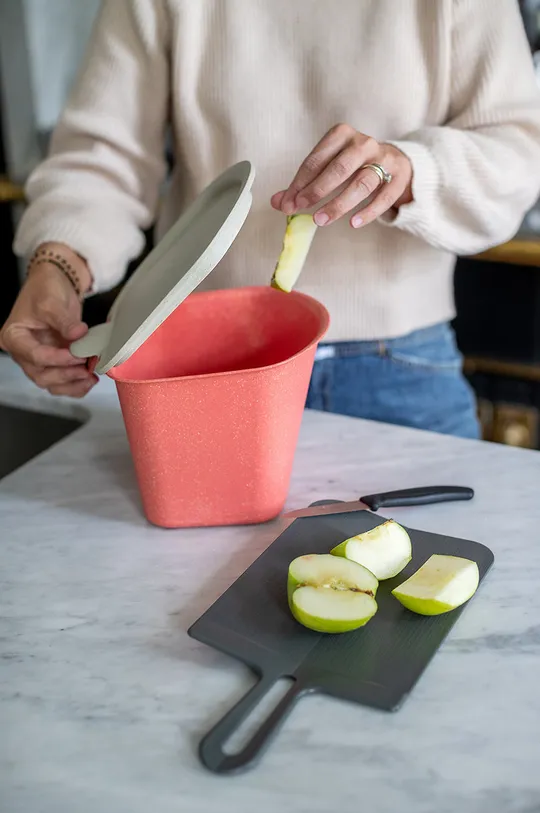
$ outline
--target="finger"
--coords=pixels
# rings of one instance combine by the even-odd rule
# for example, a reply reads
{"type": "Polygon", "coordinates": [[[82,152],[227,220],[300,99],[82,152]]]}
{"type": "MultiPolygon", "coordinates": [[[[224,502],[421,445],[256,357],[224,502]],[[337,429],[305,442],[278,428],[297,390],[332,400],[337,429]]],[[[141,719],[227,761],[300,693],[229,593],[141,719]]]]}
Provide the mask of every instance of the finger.
{"type": "Polygon", "coordinates": [[[33,379],[38,386],[44,389],[48,389],[52,386],[57,386],[67,384],[90,382],[93,377],[83,364],[76,367],[53,367],[42,369],[37,368],[33,379]]]}
{"type": "Polygon", "coordinates": [[[56,396],[66,396],[74,398],[83,398],[94,387],[98,380],[96,376],[89,382],[79,382],[48,387],[49,393],[56,396]]]}
{"type": "Polygon", "coordinates": [[[20,366],[27,377],[39,386],[45,389],[51,384],[60,383],[66,383],[72,380],[83,380],[88,376],[88,371],[83,366],[83,372],[81,373],[78,367],[45,368],[26,363],[20,366]]]}
{"type": "Polygon", "coordinates": [[[78,316],[74,316],[55,300],[51,301],[45,300],[38,305],[38,313],[43,322],[54,330],[67,341],[75,341],[85,335],[88,329],[78,316]]]}
{"type": "Polygon", "coordinates": [[[357,207],[360,203],[368,198],[380,188],[381,182],[376,172],[368,168],[364,169],[360,169],[353,177],[350,182],[341,193],[315,213],[314,218],[315,222],[320,226],[326,225],[335,221],[353,209],[357,207]]]}
{"type": "Polygon", "coordinates": [[[67,327],[65,333],[63,334],[64,338],[70,342],[77,341],[85,336],[89,329],[87,324],[80,321],[78,321],[67,327]]]}
{"type": "Polygon", "coordinates": [[[271,200],[271,204],[273,208],[277,210],[281,210],[282,203],[286,190],[282,190],[272,196],[271,200]]]}
{"type": "Polygon", "coordinates": [[[81,364],[80,359],[74,358],[68,349],[56,347],[39,342],[31,330],[27,328],[15,325],[11,325],[4,331],[3,342],[6,350],[20,365],[31,364],[38,367],[51,367],[72,366],[81,364]]]}
{"type": "Polygon", "coordinates": [[[403,193],[405,187],[397,180],[393,181],[389,184],[384,184],[373,200],[359,213],[353,215],[350,222],[353,228],[358,228],[374,221],[392,207],[403,193]]]}
{"type": "Polygon", "coordinates": [[[328,163],[342,151],[353,135],[355,131],[347,125],[343,124],[332,128],[318,143],[302,163],[285,194],[282,201],[282,211],[286,214],[293,214],[296,209],[295,201],[298,194],[321,173],[328,163]]]}
{"type": "Polygon", "coordinates": [[[376,141],[367,138],[362,141],[358,141],[345,149],[332,160],[316,179],[306,186],[296,198],[296,204],[299,209],[308,208],[315,205],[332,193],[336,191],[353,176],[360,167],[374,158],[380,150],[376,141]]]}

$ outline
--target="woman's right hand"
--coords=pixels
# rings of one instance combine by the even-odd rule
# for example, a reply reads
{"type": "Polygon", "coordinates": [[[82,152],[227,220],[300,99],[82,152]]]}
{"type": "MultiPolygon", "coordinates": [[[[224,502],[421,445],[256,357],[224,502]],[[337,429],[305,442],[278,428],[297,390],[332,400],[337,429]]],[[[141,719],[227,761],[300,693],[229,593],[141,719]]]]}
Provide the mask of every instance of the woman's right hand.
{"type": "Polygon", "coordinates": [[[74,357],[68,349],[70,343],[83,337],[88,329],[81,319],[82,307],[74,287],[66,276],[52,264],[42,263],[31,271],[0,334],[0,344],[22,368],[26,375],[40,387],[47,390],[52,394],[83,398],[99,379],[88,371],[83,361],[74,357]]]}

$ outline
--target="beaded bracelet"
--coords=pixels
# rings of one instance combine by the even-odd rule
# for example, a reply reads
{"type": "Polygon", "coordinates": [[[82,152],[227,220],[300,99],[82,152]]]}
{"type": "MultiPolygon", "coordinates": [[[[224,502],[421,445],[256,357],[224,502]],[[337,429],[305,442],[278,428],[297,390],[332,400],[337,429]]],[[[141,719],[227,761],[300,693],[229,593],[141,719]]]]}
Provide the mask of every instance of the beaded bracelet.
{"type": "Polygon", "coordinates": [[[53,265],[61,271],[68,279],[71,283],[80,299],[84,296],[83,291],[83,287],[77,272],[69,262],[60,254],[53,250],[45,248],[38,248],[29,260],[27,268],[27,276],[33,268],[41,264],[49,263],[53,265]]]}

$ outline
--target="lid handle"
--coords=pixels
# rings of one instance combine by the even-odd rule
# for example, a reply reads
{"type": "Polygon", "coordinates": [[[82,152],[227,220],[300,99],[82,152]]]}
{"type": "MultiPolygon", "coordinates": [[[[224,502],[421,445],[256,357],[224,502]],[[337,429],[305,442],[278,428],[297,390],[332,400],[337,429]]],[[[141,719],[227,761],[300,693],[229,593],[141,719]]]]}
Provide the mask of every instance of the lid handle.
{"type": "Polygon", "coordinates": [[[70,346],[70,351],[76,357],[85,359],[95,357],[100,357],[109,342],[113,326],[111,321],[92,327],[85,336],[79,340],[74,342],[70,346]]]}

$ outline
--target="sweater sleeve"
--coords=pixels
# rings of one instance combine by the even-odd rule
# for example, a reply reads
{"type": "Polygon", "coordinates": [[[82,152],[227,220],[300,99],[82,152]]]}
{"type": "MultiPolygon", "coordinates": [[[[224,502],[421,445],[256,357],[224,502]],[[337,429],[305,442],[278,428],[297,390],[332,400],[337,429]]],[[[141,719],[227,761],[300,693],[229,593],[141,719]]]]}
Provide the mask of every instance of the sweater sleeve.
{"type": "Polygon", "coordinates": [[[21,220],[14,243],[15,254],[27,256],[41,243],[47,241],[64,242],[87,260],[94,280],[93,291],[111,288],[124,276],[128,262],[139,254],[145,244],[142,230],[149,227],[155,219],[160,186],[166,171],[164,155],[169,93],[167,30],[163,0],[103,0],[82,71],[53,135],[49,156],[30,176],[26,189],[29,204],[21,220]]]}
{"type": "Polygon", "coordinates": [[[381,220],[384,224],[407,231],[444,250],[457,254],[474,254],[510,239],[518,230],[527,211],[534,205],[540,193],[540,96],[527,41],[516,0],[453,0],[453,20],[451,66],[451,94],[448,118],[443,126],[426,126],[400,140],[390,142],[408,155],[413,167],[413,203],[402,205],[396,215],[387,214],[381,220]]]}

